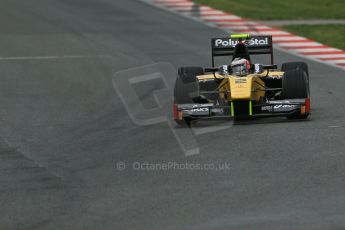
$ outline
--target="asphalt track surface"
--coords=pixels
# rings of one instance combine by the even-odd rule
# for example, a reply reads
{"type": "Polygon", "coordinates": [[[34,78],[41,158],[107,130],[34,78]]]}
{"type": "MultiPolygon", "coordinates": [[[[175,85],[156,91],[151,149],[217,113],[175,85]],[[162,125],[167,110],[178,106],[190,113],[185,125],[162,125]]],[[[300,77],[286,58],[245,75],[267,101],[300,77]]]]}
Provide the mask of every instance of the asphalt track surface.
{"type": "MultiPolygon", "coordinates": [[[[112,84],[112,76],[117,71],[162,61],[170,63],[174,66],[195,65],[208,66],[210,62],[209,39],[216,36],[225,36],[223,32],[134,0],[1,0],[0,5],[0,179],[0,229],[218,229],[345,229],[345,223],[345,131],[344,71],[325,65],[298,58],[276,50],[276,60],[279,65],[284,61],[301,60],[309,63],[313,113],[309,121],[289,122],[281,118],[256,121],[232,126],[221,131],[195,136],[201,152],[197,155],[185,157],[166,122],[143,127],[133,123],[112,84]],[[116,169],[115,162],[123,161],[130,165],[135,161],[142,162],[214,163],[225,162],[231,164],[231,170],[200,170],[138,171],[129,167],[122,171],[116,169]]],[[[147,85],[141,96],[150,98],[153,85],[147,85]]]]}

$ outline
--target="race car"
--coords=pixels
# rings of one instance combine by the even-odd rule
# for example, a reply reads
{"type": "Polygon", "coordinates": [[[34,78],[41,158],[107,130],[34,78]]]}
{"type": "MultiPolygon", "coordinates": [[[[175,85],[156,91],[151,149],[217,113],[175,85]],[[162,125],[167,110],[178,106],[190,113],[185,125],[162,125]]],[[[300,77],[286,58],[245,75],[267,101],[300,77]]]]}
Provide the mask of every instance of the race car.
{"type": "Polygon", "coordinates": [[[212,39],[212,67],[208,68],[196,67],[183,67],[179,68],[174,90],[174,98],[173,113],[174,119],[178,124],[190,126],[191,122],[195,120],[222,118],[232,118],[234,121],[258,117],[263,117],[284,116],[290,119],[306,119],[310,114],[310,106],[309,73],[307,64],[303,62],[288,62],[283,64],[280,71],[273,61],[273,53],[272,36],[252,36],[248,34],[234,34],[227,38],[216,38],[212,39]],[[251,56],[262,54],[270,55],[270,64],[266,65],[257,63],[255,64],[251,63],[251,56]],[[230,56],[228,64],[215,67],[215,57],[222,57],[230,56]]]}

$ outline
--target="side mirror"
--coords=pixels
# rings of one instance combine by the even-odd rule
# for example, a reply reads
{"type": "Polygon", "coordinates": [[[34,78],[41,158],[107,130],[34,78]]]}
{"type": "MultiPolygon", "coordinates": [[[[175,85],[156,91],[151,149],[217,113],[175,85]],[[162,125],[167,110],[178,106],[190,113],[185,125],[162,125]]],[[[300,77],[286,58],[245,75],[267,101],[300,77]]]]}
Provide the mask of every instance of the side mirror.
{"type": "Polygon", "coordinates": [[[261,64],[254,64],[254,73],[256,74],[260,74],[264,72],[264,66],[261,64]]]}
{"type": "Polygon", "coordinates": [[[231,71],[231,67],[228,65],[221,65],[223,66],[219,66],[219,73],[222,75],[228,75],[231,71]]]}

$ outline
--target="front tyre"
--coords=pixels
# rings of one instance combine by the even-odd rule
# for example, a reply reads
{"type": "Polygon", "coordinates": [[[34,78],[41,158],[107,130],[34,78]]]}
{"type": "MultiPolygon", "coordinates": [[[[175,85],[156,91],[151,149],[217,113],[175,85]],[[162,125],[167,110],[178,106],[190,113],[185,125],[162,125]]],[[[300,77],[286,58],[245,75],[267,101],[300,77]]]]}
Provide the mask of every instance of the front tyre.
{"type": "MultiPolygon", "coordinates": [[[[175,83],[174,92],[174,104],[188,104],[195,103],[195,98],[199,98],[200,96],[199,89],[199,85],[197,80],[197,76],[205,74],[204,73],[204,71],[202,67],[182,67],[178,69],[178,75],[175,83]]],[[[183,118],[183,120],[175,120],[179,125],[183,126],[188,125],[186,126],[190,126],[192,119],[190,118],[183,118]]]]}
{"type": "Polygon", "coordinates": [[[308,65],[304,62],[286,62],[288,63],[283,63],[281,69],[283,72],[292,71],[290,70],[295,70],[299,69],[305,71],[307,75],[308,79],[309,77],[309,72],[308,65]]]}
{"type": "MultiPolygon", "coordinates": [[[[285,72],[283,76],[282,83],[282,99],[303,99],[308,98],[310,97],[309,88],[309,81],[308,83],[306,72],[302,70],[298,69],[297,70],[293,70],[285,72]]],[[[308,113],[306,114],[297,114],[289,115],[288,118],[291,119],[303,119],[307,118],[309,115],[308,113]]]]}
{"type": "Polygon", "coordinates": [[[198,82],[196,77],[199,75],[203,75],[205,73],[204,72],[203,68],[199,67],[181,67],[178,71],[178,75],[175,83],[174,94],[174,102],[177,104],[184,104],[193,103],[193,98],[197,98],[199,95],[199,87],[198,82]]]}

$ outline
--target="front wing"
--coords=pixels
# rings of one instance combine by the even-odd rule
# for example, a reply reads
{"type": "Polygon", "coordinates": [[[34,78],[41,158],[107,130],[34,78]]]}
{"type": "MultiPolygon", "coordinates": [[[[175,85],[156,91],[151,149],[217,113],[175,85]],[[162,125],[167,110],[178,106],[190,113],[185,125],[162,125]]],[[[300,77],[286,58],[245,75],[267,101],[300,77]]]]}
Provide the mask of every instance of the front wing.
{"type": "Polygon", "coordinates": [[[204,104],[174,104],[174,120],[182,120],[186,118],[194,119],[213,118],[223,118],[246,117],[267,117],[284,116],[301,115],[305,115],[310,113],[310,98],[304,99],[276,100],[255,104],[250,101],[235,102],[229,102],[229,105],[216,105],[212,103],[204,104]]]}

